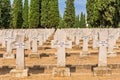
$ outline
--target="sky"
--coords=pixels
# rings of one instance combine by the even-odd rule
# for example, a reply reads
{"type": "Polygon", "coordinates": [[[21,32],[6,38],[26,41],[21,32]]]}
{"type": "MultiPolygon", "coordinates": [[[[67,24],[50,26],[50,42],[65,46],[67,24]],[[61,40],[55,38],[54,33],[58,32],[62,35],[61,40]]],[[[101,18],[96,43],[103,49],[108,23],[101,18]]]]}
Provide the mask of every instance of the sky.
{"type": "MultiPolygon", "coordinates": [[[[81,11],[82,12],[86,14],[86,0],[75,0],[74,4],[75,8],[76,15],[80,15],[81,11]]],[[[59,9],[61,16],[63,16],[66,5],[65,2],[67,0],[59,0],[59,9]]],[[[11,1],[12,4],[13,2],[13,0],[9,0],[11,1]]]]}
{"type": "MultiPolygon", "coordinates": [[[[82,12],[86,14],[86,0],[75,0],[74,4],[76,15],[80,15],[81,11],[82,12]]],[[[67,0],[59,0],[59,8],[61,16],[63,16],[66,5],[65,2],[67,0]]]]}

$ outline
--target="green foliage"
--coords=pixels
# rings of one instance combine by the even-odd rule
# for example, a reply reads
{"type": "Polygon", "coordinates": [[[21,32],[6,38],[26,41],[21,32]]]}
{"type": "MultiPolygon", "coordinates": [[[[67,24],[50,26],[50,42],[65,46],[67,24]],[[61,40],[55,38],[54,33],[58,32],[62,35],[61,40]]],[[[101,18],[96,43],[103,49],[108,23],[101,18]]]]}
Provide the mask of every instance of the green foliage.
{"type": "Polygon", "coordinates": [[[94,5],[93,7],[94,3],[95,0],[87,0],[86,9],[87,7],[87,19],[88,23],[90,26],[94,26],[94,20],[93,22],[94,18],[93,19],[94,14],[93,12],[94,10],[94,5]]]}
{"type": "Polygon", "coordinates": [[[58,0],[48,0],[50,1],[46,0],[43,0],[41,6],[41,26],[45,28],[45,27],[49,28],[56,27],[54,28],[58,27],[59,23],[59,13],[58,4],[58,0]]]}
{"type": "Polygon", "coordinates": [[[79,22],[80,26],[78,27],[82,28],[86,28],[86,18],[84,13],[82,11],[80,18],[80,24],[79,22]]]}
{"type": "Polygon", "coordinates": [[[63,18],[60,17],[59,21],[59,25],[58,28],[61,28],[59,29],[64,28],[66,27],[66,24],[63,18]]]}
{"type": "Polygon", "coordinates": [[[1,28],[9,28],[10,24],[10,13],[11,9],[10,0],[1,0],[0,9],[0,19],[1,17],[0,22],[1,28]]]}
{"type": "Polygon", "coordinates": [[[39,2],[41,1],[37,0],[31,0],[30,6],[29,19],[29,28],[35,28],[39,27],[40,21],[40,8],[39,10],[40,6],[40,3],[39,2]]]}
{"type": "Polygon", "coordinates": [[[58,27],[59,23],[59,13],[58,4],[58,0],[49,0],[49,8],[48,12],[49,10],[48,15],[49,19],[48,17],[49,21],[49,23],[48,21],[50,28],[55,27],[53,28],[58,27]]]}
{"type": "Polygon", "coordinates": [[[12,8],[13,12],[12,10],[12,28],[21,28],[22,26],[23,21],[22,14],[22,0],[14,0],[13,10],[12,8]]]}
{"type": "Polygon", "coordinates": [[[103,27],[107,26],[118,27],[119,21],[118,16],[119,18],[119,5],[120,1],[118,0],[107,0],[109,1],[103,0],[87,0],[87,6],[86,4],[87,10],[88,17],[87,15],[88,24],[91,26],[98,26],[103,27]]]}
{"type": "Polygon", "coordinates": [[[74,28],[79,28],[80,26],[80,22],[79,24],[80,20],[79,22],[79,16],[77,16],[76,15],[75,20],[74,28]]]}
{"type": "Polygon", "coordinates": [[[75,23],[75,11],[74,4],[74,0],[66,0],[66,8],[64,14],[64,20],[66,24],[66,27],[69,28],[73,28],[75,23]]]}
{"type": "Polygon", "coordinates": [[[48,26],[48,8],[49,10],[48,3],[49,3],[48,0],[42,0],[41,7],[41,26],[44,28],[48,26]]]}
{"type": "Polygon", "coordinates": [[[0,2],[0,27],[2,27],[2,22],[1,13],[2,15],[1,10],[1,0],[0,2]]]}
{"type": "Polygon", "coordinates": [[[24,2],[23,15],[23,28],[28,28],[29,27],[28,18],[28,11],[29,9],[28,4],[28,0],[25,0],[24,2]]]}

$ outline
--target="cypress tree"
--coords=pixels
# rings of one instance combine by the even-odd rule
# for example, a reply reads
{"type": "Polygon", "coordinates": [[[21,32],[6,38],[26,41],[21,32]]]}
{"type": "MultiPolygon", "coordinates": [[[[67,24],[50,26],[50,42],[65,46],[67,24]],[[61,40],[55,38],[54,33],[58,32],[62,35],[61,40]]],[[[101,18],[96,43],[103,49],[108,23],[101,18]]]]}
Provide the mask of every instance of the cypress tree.
{"type": "Polygon", "coordinates": [[[116,5],[116,15],[115,13],[116,19],[115,20],[117,27],[120,27],[120,0],[116,0],[115,7],[116,5]]]}
{"type": "Polygon", "coordinates": [[[90,26],[94,26],[93,16],[95,15],[93,13],[94,9],[94,5],[93,7],[94,3],[95,0],[87,0],[86,8],[87,10],[87,19],[88,23],[90,26]]]}
{"type": "Polygon", "coordinates": [[[66,24],[66,27],[70,28],[74,27],[75,21],[75,11],[74,4],[74,0],[67,0],[66,3],[66,8],[64,14],[64,20],[66,24]]]}
{"type": "Polygon", "coordinates": [[[86,18],[84,13],[82,12],[81,11],[80,22],[80,28],[86,28],[86,19],[84,18],[86,18]]]}
{"type": "Polygon", "coordinates": [[[0,2],[0,29],[2,27],[2,23],[1,12],[1,0],[0,2]]]}
{"type": "Polygon", "coordinates": [[[12,14],[12,18],[13,20],[12,19],[13,28],[22,28],[23,19],[22,16],[22,0],[14,0],[13,9],[12,14]]]}
{"type": "Polygon", "coordinates": [[[40,19],[40,8],[39,10],[40,6],[39,2],[41,1],[38,0],[31,0],[30,5],[29,19],[29,28],[35,28],[39,27],[40,19]]]}
{"type": "Polygon", "coordinates": [[[23,15],[23,28],[28,28],[29,27],[28,18],[28,13],[29,9],[28,4],[28,0],[25,0],[24,2],[23,15]]]}
{"type": "Polygon", "coordinates": [[[42,0],[39,0],[39,27],[42,28],[41,23],[41,10],[42,0]]]}
{"type": "Polygon", "coordinates": [[[57,28],[59,24],[59,13],[58,4],[58,0],[49,0],[49,4],[48,17],[48,22],[49,20],[48,24],[49,22],[49,27],[52,28],[52,27],[57,28]]]}
{"type": "Polygon", "coordinates": [[[47,0],[42,0],[41,7],[41,26],[44,28],[48,26],[49,25],[48,22],[48,12],[49,8],[48,5],[49,1],[47,0]]]}
{"type": "Polygon", "coordinates": [[[75,20],[74,28],[79,28],[80,26],[80,22],[79,24],[80,20],[79,22],[79,16],[77,16],[76,15],[75,20]]]}
{"type": "Polygon", "coordinates": [[[64,28],[66,27],[66,25],[63,18],[61,16],[59,20],[59,24],[58,28],[61,28],[59,29],[64,28]]]}
{"type": "Polygon", "coordinates": [[[1,15],[1,23],[2,21],[1,26],[4,28],[9,28],[10,24],[10,18],[11,20],[10,15],[10,13],[11,9],[10,0],[1,0],[1,11],[0,9],[1,15]]]}

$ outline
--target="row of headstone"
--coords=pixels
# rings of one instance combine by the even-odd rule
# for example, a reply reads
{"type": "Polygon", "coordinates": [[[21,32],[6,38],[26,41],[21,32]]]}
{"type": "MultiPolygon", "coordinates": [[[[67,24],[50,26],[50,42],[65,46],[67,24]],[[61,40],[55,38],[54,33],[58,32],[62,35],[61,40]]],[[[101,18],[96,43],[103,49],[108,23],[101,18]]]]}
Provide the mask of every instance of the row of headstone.
{"type": "Polygon", "coordinates": [[[110,29],[112,28],[108,29],[90,29],[86,28],[88,29],[63,29],[66,33],[69,38],[77,44],[75,45],[79,45],[79,44],[82,39],[83,43],[82,49],[81,56],[86,56],[84,55],[89,54],[88,49],[88,43],[91,39],[92,41],[92,48],[95,49],[99,47],[99,32],[102,30],[106,30],[106,35],[108,33],[107,41],[109,46],[108,47],[108,52],[107,50],[108,56],[108,57],[112,57],[117,55],[113,53],[116,53],[114,52],[113,51],[114,47],[115,49],[116,42],[118,39],[120,35],[120,29],[110,29]],[[75,39],[76,36],[76,41],[74,41],[75,39]],[[112,40],[112,44],[111,42],[112,40]]]}
{"type": "Polygon", "coordinates": [[[27,29],[29,30],[25,29],[27,30],[23,29],[18,29],[14,30],[8,29],[6,30],[0,30],[1,35],[0,38],[0,43],[2,44],[2,48],[6,48],[6,53],[2,56],[5,58],[10,58],[8,59],[14,58],[14,55],[12,53],[12,49],[15,49],[15,45],[14,44],[17,40],[17,35],[21,35],[25,38],[24,42],[28,44],[25,46],[25,49],[27,49],[31,50],[32,47],[32,53],[37,53],[37,47],[38,49],[37,44],[38,41],[39,43],[39,45],[42,46],[43,44],[54,31],[54,29],[27,29]],[[27,41],[25,40],[26,39],[29,39],[27,41]]]}
{"type": "MultiPolygon", "coordinates": [[[[89,40],[93,40],[93,48],[99,48],[98,59],[98,67],[100,68],[96,68],[99,70],[97,71],[108,71],[109,69],[107,67],[107,57],[109,56],[111,57],[112,55],[112,57],[116,55],[117,54],[114,54],[113,50],[117,40],[119,37],[119,30],[105,29],[98,29],[94,30],[96,29],[93,30],[85,29],[79,32],[76,30],[77,31],[73,34],[70,30],[60,30],[58,29],[55,34],[54,36],[54,40],[52,42],[52,46],[53,48],[57,48],[57,66],[60,67],[65,67],[65,57],[66,53],[65,52],[65,48],[71,48],[72,46],[71,42],[69,44],[69,41],[67,41],[67,37],[71,38],[70,39],[70,41],[72,41],[76,40],[73,38],[77,37],[73,35],[76,34],[74,35],[79,35],[79,37],[81,36],[81,39],[83,39],[83,49],[81,54],[79,54],[83,56],[88,54],[88,44],[89,40]],[[108,52],[107,50],[108,47],[108,52]],[[110,55],[107,54],[109,53],[110,55]],[[67,42],[65,42],[66,40],[67,42]],[[73,36],[75,37],[72,37],[73,36]],[[104,69],[105,67],[105,70],[104,69]]],[[[69,70],[65,70],[63,71],[68,71],[64,73],[69,74],[69,70]]],[[[76,41],[76,42],[78,46],[79,41],[78,43],[79,40],[76,41]]],[[[80,38],[76,38],[76,39],[80,39],[80,38]]],[[[59,68],[58,70],[60,70],[59,68]]]]}
{"type": "MultiPolygon", "coordinates": [[[[51,44],[52,44],[52,48],[56,48],[57,50],[57,67],[65,67],[66,66],[65,61],[66,63],[66,56],[65,58],[66,53],[65,52],[65,48],[72,48],[72,42],[75,41],[75,38],[77,36],[76,40],[77,39],[79,39],[79,41],[76,41],[77,45],[79,42],[81,38],[83,41],[83,49],[81,54],[80,52],[80,56],[82,54],[83,56],[87,54],[88,54],[88,44],[89,40],[93,40],[94,42],[94,48],[99,48],[98,66],[100,67],[103,66],[107,66],[107,47],[111,55],[111,52],[112,54],[115,44],[116,46],[116,41],[117,41],[120,35],[119,34],[119,30],[115,29],[116,30],[106,29],[83,29],[79,31],[78,31],[79,29],[73,32],[69,29],[70,30],[64,29],[66,30],[58,29],[55,34],[54,37],[54,39],[51,44]],[[68,36],[69,38],[69,39],[67,38],[68,36]],[[109,42],[113,41],[112,42],[112,43],[109,42]],[[94,39],[95,37],[95,41],[94,39]]],[[[32,42],[32,51],[33,53],[37,53],[37,42],[42,40],[38,40],[41,39],[41,36],[44,37],[43,40],[44,43],[48,38],[54,31],[55,30],[50,30],[50,33],[49,30],[44,31],[40,30],[11,30],[4,30],[6,31],[2,31],[4,35],[2,35],[0,39],[1,43],[2,43],[2,38],[5,41],[3,45],[6,47],[7,47],[7,52],[11,54],[12,47],[9,45],[13,45],[11,44],[14,43],[13,49],[14,47],[17,51],[16,56],[16,69],[11,71],[11,73],[15,73],[19,71],[20,69],[20,74],[24,75],[24,71],[26,73],[29,71],[26,69],[25,70],[24,55],[24,49],[27,49],[26,45],[27,46],[29,46],[25,43],[25,39],[28,39],[30,43],[29,44],[32,42]],[[7,46],[6,45],[7,42],[7,46]]],[[[70,73],[68,69],[67,69],[65,73],[68,74],[70,73]]],[[[25,74],[26,77],[27,74],[25,74]]],[[[64,70],[63,68],[61,69],[64,70]]]]}

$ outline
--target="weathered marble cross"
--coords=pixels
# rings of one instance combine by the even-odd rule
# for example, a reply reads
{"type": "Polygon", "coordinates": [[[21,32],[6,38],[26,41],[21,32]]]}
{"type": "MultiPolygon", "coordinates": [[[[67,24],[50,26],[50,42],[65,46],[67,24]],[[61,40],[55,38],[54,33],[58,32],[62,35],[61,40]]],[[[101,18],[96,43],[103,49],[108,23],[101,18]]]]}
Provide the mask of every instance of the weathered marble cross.
{"type": "Polygon", "coordinates": [[[65,61],[66,63],[65,54],[65,48],[71,48],[72,46],[72,42],[70,41],[63,41],[65,40],[61,41],[54,41],[53,39],[52,44],[52,48],[57,48],[57,59],[58,57],[57,62],[57,66],[60,67],[65,67],[65,61]]]}
{"type": "Polygon", "coordinates": [[[83,39],[83,44],[82,53],[80,53],[80,57],[87,56],[89,54],[88,49],[88,43],[90,36],[86,36],[88,35],[82,37],[83,39]]]}
{"type": "Polygon", "coordinates": [[[32,51],[33,53],[37,53],[38,51],[37,45],[38,37],[33,37],[32,40],[32,51]]]}
{"type": "Polygon", "coordinates": [[[108,45],[107,41],[103,41],[105,40],[99,42],[99,55],[98,62],[98,66],[107,66],[107,49],[106,49],[108,45]]]}
{"type": "Polygon", "coordinates": [[[25,65],[24,52],[25,44],[23,42],[19,42],[15,44],[16,48],[17,48],[16,59],[16,69],[20,70],[25,69],[25,65]]]}
{"type": "Polygon", "coordinates": [[[99,50],[98,63],[99,68],[101,66],[106,67],[107,65],[107,53],[108,41],[107,42],[108,36],[108,30],[103,30],[99,32],[99,50]]]}
{"type": "Polygon", "coordinates": [[[6,53],[2,56],[5,58],[10,58],[10,59],[14,58],[14,54],[12,54],[12,46],[11,48],[12,44],[13,40],[14,42],[14,37],[6,37],[5,40],[7,43],[7,48],[6,53]]]}

